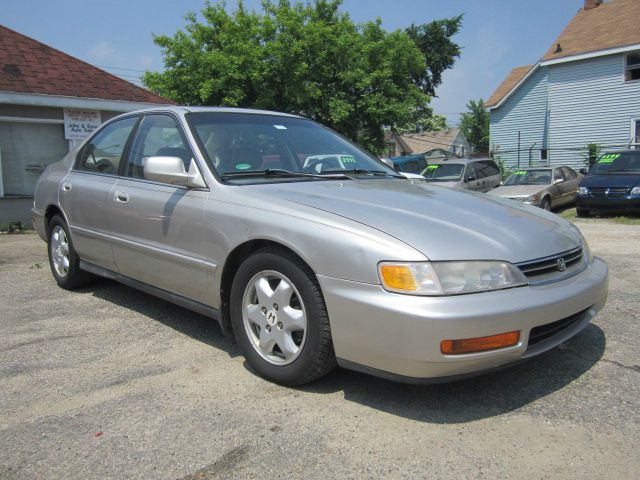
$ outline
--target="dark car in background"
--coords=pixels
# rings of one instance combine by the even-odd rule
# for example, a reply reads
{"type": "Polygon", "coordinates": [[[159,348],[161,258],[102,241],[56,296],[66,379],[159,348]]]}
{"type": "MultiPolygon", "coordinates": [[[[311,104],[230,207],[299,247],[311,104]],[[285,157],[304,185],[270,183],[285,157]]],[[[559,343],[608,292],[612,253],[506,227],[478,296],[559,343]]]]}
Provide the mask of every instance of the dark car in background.
{"type": "Polygon", "coordinates": [[[426,168],[427,164],[427,160],[423,154],[411,154],[403,156],[393,157],[390,159],[393,164],[393,168],[398,172],[403,172],[415,174],[419,174],[426,168]]]}
{"type": "Polygon", "coordinates": [[[578,189],[576,203],[578,216],[588,216],[593,213],[629,213],[640,214],[640,150],[619,151],[607,152],[599,157],[583,179],[578,189]]]}

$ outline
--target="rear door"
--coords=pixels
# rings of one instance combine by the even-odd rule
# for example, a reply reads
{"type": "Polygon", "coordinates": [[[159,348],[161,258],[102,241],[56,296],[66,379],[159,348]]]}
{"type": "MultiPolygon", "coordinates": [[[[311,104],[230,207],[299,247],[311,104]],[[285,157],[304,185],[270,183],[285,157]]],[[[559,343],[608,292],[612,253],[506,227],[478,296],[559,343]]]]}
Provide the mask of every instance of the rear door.
{"type": "Polygon", "coordinates": [[[205,208],[209,195],[208,188],[196,189],[151,181],[144,178],[144,160],[151,156],[172,156],[181,158],[188,169],[194,155],[176,118],[169,114],[149,114],[144,117],[131,144],[131,151],[110,198],[112,239],[115,262],[120,273],[130,278],[202,303],[210,303],[212,281],[215,265],[207,259],[208,244],[205,240],[205,208]]]}
{"type": "Polygon", "coordinates": [[[59,199],[70,229],[74,247],[83,260],[110,270],[115,270],[110,237],[110,216],[111,196],[117,180],[117,173],[130,136],[140,116],[132,116],[109,123],[98,131],[80,150],[73,168],[60,184],[59,199]]]}
{"type": "Polygon", "coordinates": [[[564,203],[570,203],[575,201],[580,180],[577,173],[569,167],[562,167],[565,177],[564,188],[563,192],[564,194],[564,203]]]}
{"type": "Polygon", "coordinates": [[[501,181],[501,173],[499,168],[495,162],[491,160],[484,160],[486,161],[476,162],[476,169],[481,170],[485,177],[482,185],[485,192],[493,189],[499,186],[501,181]]]}
{"type": "Polygon", "coordinates": [[[464,182],[464,188],[476,191],[483,191],[483,187],[482,182],[484,177],[481,176],[481,174],[476,167],[476,161],[471,163],[467,164],[463,178],[464,182]]]}

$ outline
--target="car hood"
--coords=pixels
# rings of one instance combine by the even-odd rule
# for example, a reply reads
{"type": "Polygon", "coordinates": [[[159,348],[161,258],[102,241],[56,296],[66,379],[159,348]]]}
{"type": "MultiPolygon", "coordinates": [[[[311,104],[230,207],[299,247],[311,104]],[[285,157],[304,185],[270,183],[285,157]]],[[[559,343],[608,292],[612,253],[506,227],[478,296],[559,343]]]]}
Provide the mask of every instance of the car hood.
{"type": "Polygon", "coordinates": [[[548,185],[514,185],[512,186],[501,186],[494,189],[487,193],[503,197],[525,197],[533,195],[540,192],[548,187],[548,185]]]}
{"type": "Polygon", "coordinates": [[[635,186],[640,183],[640,174],[592,174],[584,177],[579,186],[590,187],[625,187],[629,188],[635,186]]]}
{"type": "Polygon", "coordinates": [[[326,211],[366,225],[390,235],[415,248],[431,260],[458,260],[491,259],[518,262],[553,255],[580,246],[580,237],[576,228],[556,215],[533,207],[518,205],[509,200],[476,193],[411,182],[411,180],[373,179],[371,180],[317,181],[246,186],[255,193],[265,195],[264,201],[271,202],[276,198],[326,211]]]}

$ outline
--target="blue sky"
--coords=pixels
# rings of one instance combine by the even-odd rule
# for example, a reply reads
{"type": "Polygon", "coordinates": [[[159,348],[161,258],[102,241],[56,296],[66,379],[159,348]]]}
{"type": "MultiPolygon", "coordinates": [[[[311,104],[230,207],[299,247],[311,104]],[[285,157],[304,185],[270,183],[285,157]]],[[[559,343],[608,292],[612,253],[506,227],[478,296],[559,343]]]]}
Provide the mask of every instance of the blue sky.
{"type": "MultiPolygon", "coordinates": [[[[464,49],[455,67],[444,75],[444,81],[432,103],[436,113],[447,113],[452,124],[456,122],[458,113],[464,111],[466,102],[473,97],[487,99],[512,67],[537,61],[585,1],[581,0],[344,0],[343,7],[357,23],[381,17],[385,29],[392,30],[406,27],[413,22],[419,24],[464,13],[462,32],[455,39],[464,49]]],[[[152,34],[171,34],[185,25],[184,14],[188,11],[199,12],[205,0],[3,0],[0,23],[70,54],[134,81],[145,69],[162,70],[161,50],[152,42],[152,34]]],[[[244,0],[247,7],[260,9],[260,0],[244,0]]],[[[230,0],[226,3],[232,7],[237,2],[230,0]]]]}

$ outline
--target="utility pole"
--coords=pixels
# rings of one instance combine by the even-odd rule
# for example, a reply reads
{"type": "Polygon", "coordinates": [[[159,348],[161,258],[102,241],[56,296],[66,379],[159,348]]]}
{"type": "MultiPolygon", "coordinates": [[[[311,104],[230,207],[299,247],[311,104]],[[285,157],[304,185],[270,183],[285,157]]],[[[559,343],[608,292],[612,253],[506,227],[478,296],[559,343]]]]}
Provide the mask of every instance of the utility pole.
{"type": "Polygon", "coordinates": [[[520,169],[520,153],[521,135],[521,131],[518,131],[518,135],[517,152],[517,168],[520,169]]]}

